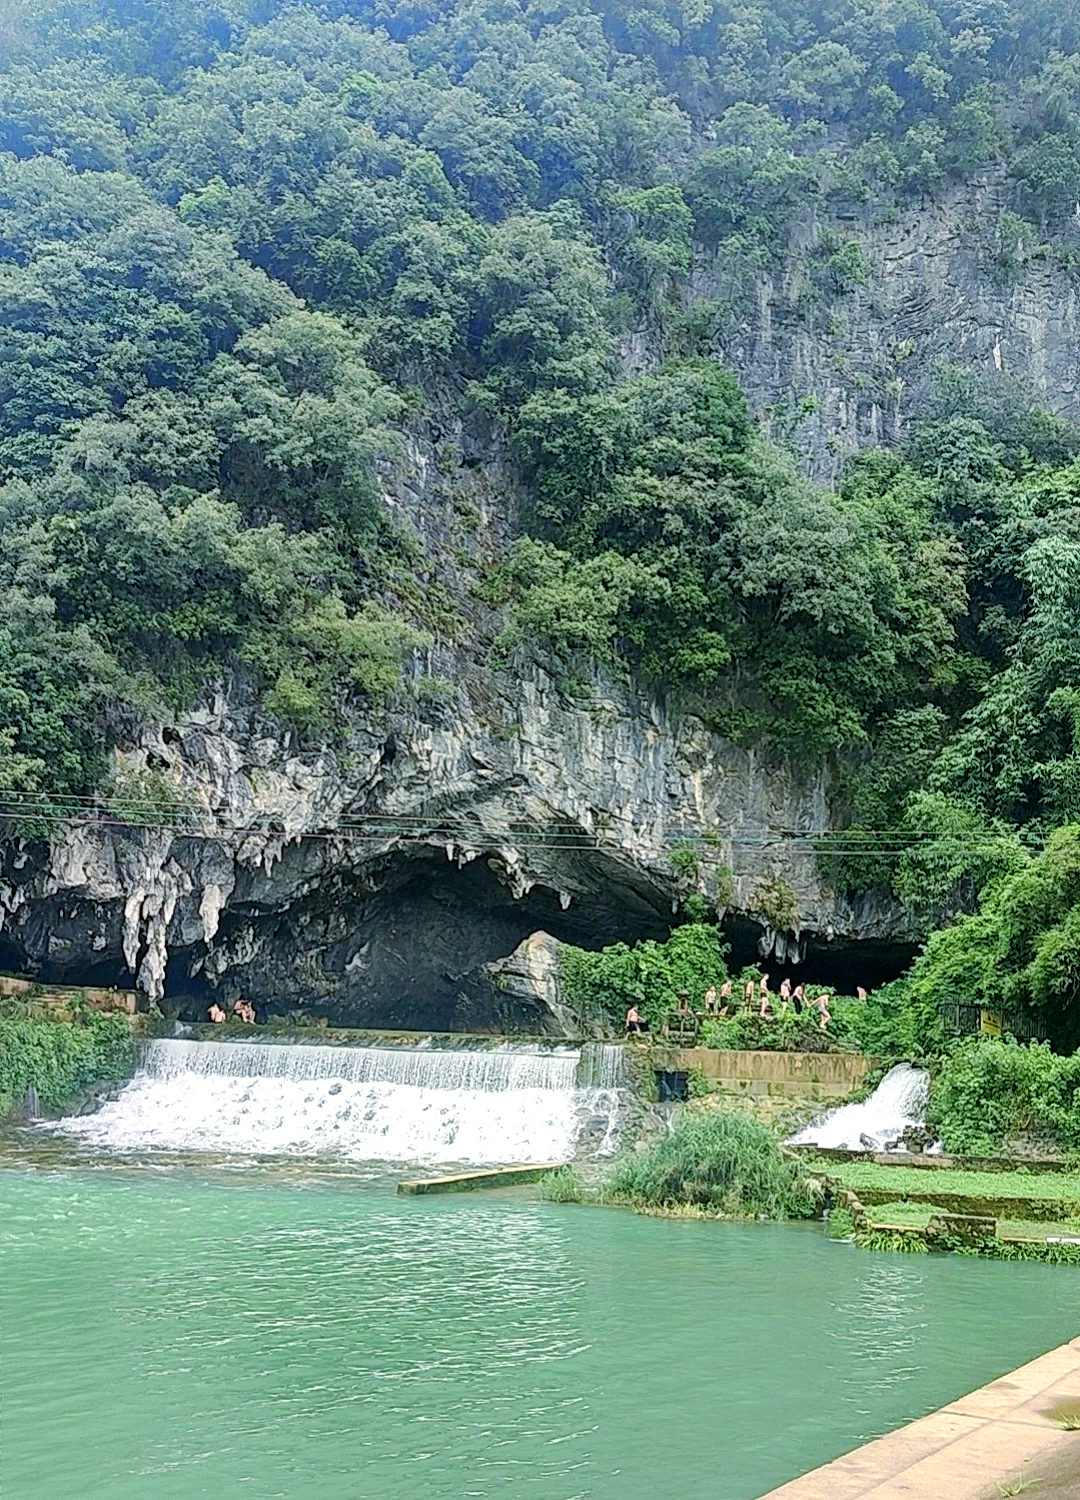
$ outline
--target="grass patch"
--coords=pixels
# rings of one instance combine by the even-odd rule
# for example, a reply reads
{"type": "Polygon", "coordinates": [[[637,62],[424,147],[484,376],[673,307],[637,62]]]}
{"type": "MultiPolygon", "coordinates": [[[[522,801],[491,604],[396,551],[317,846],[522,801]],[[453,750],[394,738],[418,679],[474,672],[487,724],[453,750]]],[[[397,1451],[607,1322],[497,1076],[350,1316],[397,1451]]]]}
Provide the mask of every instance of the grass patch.
{"type": "Polygon", "coordinates": [[[999,1236],[1011,1239],[1045,1242],[1047,1236],[1080,1236],[1080,1217],[1073,1217],[1052,1221],[1025,1219],[999,1218],[997,1222],[999,1236]]]}
{"type": "Polygon", "coordinates": [[[564,1203],[579,1203],[588,1201],[586,1190],[572,1167],[565,1165],[546,1173],[539,1181],[539,1196],[546,1201],[564,1203]]]}
{"type": "Polygon", "coordinates": [[[920,1235],[914,1233],[910,1234],[897,1230],[870,1227],[855,1233],[854,1242],[857,1247],[864,1250],[910,1254],[926,1254],[930,1252],[927,1243],[920,1235]]]}
{"type": "Polygon", "coordinates": [[[939,1193],[943,1195],[968,1195],[974,1198],[1025,1198],[1044,1201],[1080,1203],[1080,1173],[1033,1173],[1020,1169],[1004,1172],[992,1172],[947,1168],[924,1169],[898,1166],[883,1166],[873,1162],[833,1162],[814,1160],[808,1163],[808,1169],[822,1172],[858,1193],[861,1189],[894,1191],[900,1196],[913,1193],[939,1193]]]}
{"type": "Polygon", "coordinates": [[[617,1164],[604,1190],[605,1199],[643,1209],[670,1209],[685,1205],[715,1215],[777,1219],[810,1217],[817,1208],[813,1188],[805,1179],[802,1164],[784,1154],[776,1137],[759,1121],[748,1115],[713,1112],[683,1114],[672,1131],[647,1151],[617,1164]]]}
{"type": "Polygon", "coordinates": [[[901,1200],[874,1206],[867,1206],[866,1211],[869,1223],[876,1228],[901,1229],[926,1229],[933,1214],[948,1211],[931,1204],[909,1202],[901,1200]]]}
{"type": "Polygon", "coordinates": [[[1037,1261],[1054,1264],[1080,1265],[1080,1245],[1069,1245],[1049,1244],[1039,1241],[1006,1241],[996,1240],[989,1247],[978,1252],[986,1257],[1012,1261],[1037,1261]]]}

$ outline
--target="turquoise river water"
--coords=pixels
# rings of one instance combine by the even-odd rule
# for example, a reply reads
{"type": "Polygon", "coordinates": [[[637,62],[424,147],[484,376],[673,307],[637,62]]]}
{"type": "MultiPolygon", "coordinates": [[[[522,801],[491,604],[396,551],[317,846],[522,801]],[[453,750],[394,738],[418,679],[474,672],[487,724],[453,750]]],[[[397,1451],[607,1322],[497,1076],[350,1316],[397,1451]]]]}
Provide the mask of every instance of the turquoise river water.
{"type": "Polygon", "coordinates": [[[276,1166],[35,1160],[31,1151],[0,1169],[0,1315],[2,1319],[2,1492],[6,1500],[191,1500],[205,1496],[277,1500],[518,1500],[640,1500],[673,1493],[683,1500],[746,1500],[1080,1333],[1080,1280],[1074,1268],[867,1254],[825,1240],[820,1227],[675,1222],[527,1200],[521,1194],[396,1198],[393,1176],[276,1166]]]}

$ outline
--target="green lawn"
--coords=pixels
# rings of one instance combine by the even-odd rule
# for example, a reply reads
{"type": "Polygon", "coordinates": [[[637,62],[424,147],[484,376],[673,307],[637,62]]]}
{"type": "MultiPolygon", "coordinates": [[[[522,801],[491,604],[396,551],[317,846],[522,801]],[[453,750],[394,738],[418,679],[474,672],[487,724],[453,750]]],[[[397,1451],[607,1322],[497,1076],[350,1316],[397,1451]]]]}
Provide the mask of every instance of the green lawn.
{"type": "MultiPolygon", "coordinates": [[[[867,1207],[867,1220],[872,1229],[927,1229],[932,1215],[950,1211],[932,1204],[898,1201],[867,1207]]],[[[1050,1222],[1027,1219],[997,1218],[997,1234],[999,1238],[1045,1243],[1047,1236],[1061,1237],[1080,1236],[1080,1216],[1050,1222]]]]}
{"type": "Polygon", "coordinates": [[[936,1213],[949,1211],[930,1204],[897,1201],[867,1208],[867,1219],[873,1227],[926,1229],[931,1216],[936,1213]]]}
{"type": "Polygon", "coordinates": [[[814,1159],[807,1163],[808,1170],[824,1173],[857,1193],[860,1189],[893,1191],[902,1196],[908,1193],[954,1195],[970,1195],[975,1198],[1026,1198],[1051,1202],[1075,1202],[1080,1206],[1080,1172],[1031,1173],[1020,1170],[1004,1172],[985,1172],[947,1168],[933,1169],[883,1166],[873,1162],[854,1161],[841,1163],[814,1159]]]}

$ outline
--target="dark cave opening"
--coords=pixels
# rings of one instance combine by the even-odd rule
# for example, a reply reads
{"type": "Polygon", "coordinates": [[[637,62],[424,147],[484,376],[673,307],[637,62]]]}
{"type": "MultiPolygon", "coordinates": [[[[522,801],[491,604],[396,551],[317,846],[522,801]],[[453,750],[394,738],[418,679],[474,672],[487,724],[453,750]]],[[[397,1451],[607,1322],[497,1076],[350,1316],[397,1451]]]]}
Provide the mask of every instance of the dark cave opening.
{"type": "Polygon", "coordinates": [[[424,845],[379,871],[379,888],[372,890],[371,872],[339,871],[317,881],[301,899],[276,912],[255,901],[236,900],[222,918],[217,941],[227,946],[248,928],[260,937],[256,959],[230,966],[218,987],[189,972],[198,956],[192,951],[172,952],[166,975],[165,1013],[185,1021],[203,1020],[213,997],[229,1003],[240,993],[253,1000],[262,1020],[302,1011],[339,1025],[445,1031],[462,1029],[459,1003],[482,965],[507,956],[532,934],[542,930],[558,940],[592,949],[648,937],[664,941],[670,930],[670,915],[656,903],[664,901],[644,881],[609,861],[575,868],[575,897],[565,906],[556,889],[538,884],[516,897],[506,868],[493,852],[458,866],[441,851],[424,845]]]}
{"type": "Polygon", "coordinates": [[[854,995],[859,985],[869,992],[900,977],[910,966],[919,952],[918,944],[876,939],[858,940],[839,936],[831,941],[819,936],[808,935],[805,940],[804,956],[801,963],[781,962],[772,956],[763,959],[758,946],[762,928],[746,917],[734,915],[723,920],[722,929],[725,942],[729,945],[728,969],[736,974],[746,966],[755,966],[769,974],[771,987],[775,990],[786,976],[794,984],[820,984],[842,995],[854,995]]]}
{"type": "MultiPolygon", "coordinates": [[[[498,1026],[498,1005],[474,1003],[491,985],[481,966],[505,958],[535,932],[594,951],[612,943],[667,939],[674,924],[669,893],[636,866],[596,851],[574,851],[573,862],[547,871],[547,882],[524,890],[501,854],[491,849],[460,865],[440,846],[417,844],[391,852],[384,860],[327,869],[321,845],[303,841],[286,849],[270,877],[258,870],[244,873],[221,920],[210,959],[224,970],[219,981],[205,975],[206,948],[171,943],[161,1006],[168,1017],[201,1022],[214,998],[228,1006],[241,994],[255,1003],[261,1021],[298,1012],[335,1024],[376,1029],[465,1030],[498,1026]],[[574,894],[570,901],[556,887],[561,873],[574,894]]],[[[134,979],[123,960],[112,907],[43,903],[27,923],[0,933],[0,968],[49,984],[133,988],[134,979]]],[[[829,985],[842,994],[874,989],[904,972],[917,952],[914,944],[807,936],[800,965],[759,958],[760,927],[746,916],[730,915],[721,924],[733,973],[750,964],[767,969],[775,990],[783,979],[829,985]]]]}
{"type": "MultiPolygon", "coordinates": [[[[384,1029],[455,1031],[489,1024],[466,1016],[465,996],[475,992],[482,965],[507,957],[529,936],[542,930],[558,940],[593,950],[621,941],[666,940],[674,923],[665,895],[628,867],[598,858],[574,868],[575,897],[566,906],[555,889],[539,884],[516,896],[498,855],[482,855],[461,867],[428,846],[387,863],[374,890],[370,872],[340,871],[314,882],[301,899],[276,912],[254,902],[237,902],[223,916],[219,938],[225,945],[249,927],[260,939],[254,959],[231,965],[217,987],[190,972],[194,953],[173,953],[167,970],[164,1010],[184,1020],[202,1020],[213,997],[228,1004],[241,993],[255,1002],[261,1020],[303,1012],[337,1025],[384,1029]]],[[[747,917],[731,916],[722,923],[732,972],[752,963],[769,971],[775,989],[785,975],[794,982],[827,984],[841,993],[854,993],[858,984],[871,991],[905,971],[917,950],[912,944],[807,938],[801,965],[761,962],[758,947],[761,929],[747,917]]]]}

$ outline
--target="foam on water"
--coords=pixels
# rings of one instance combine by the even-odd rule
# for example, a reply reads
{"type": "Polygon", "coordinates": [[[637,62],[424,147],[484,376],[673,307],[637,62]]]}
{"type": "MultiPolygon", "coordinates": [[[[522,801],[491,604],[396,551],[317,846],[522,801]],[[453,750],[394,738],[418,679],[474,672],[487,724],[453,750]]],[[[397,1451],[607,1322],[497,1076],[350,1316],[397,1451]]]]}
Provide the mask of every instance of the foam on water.
{"type": "Polygon", "coordinates": [[[929,1091],[929,1074],[924,1070],[903,1062],[892,1068],[872,1095],[861,1103],[845,1105],[829,1112],[790,1139],[790,1144],[814,1144],[828,1148],[884,1150],[887,1144],[900,1139],[906,1127],[922,1123],[929,1091]]]}
{"type": "Polygon", "coordinates": [[[614,1148],[619,1089],[575,1086],[579,1059],[578,1049],[525,1049],[511,1045],[477,1051],[158,1041],[149,1045],[142,1067],[117,1100],[92,1115],[64,1119],[61,1130],[115,1151],[148,1148],[252,1154],[329,1155],[348,1159],[486,1164],[559,1160],[571,1154],[584,1129],[599,1130],[598,1155],[614,1148]]]}

